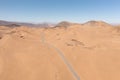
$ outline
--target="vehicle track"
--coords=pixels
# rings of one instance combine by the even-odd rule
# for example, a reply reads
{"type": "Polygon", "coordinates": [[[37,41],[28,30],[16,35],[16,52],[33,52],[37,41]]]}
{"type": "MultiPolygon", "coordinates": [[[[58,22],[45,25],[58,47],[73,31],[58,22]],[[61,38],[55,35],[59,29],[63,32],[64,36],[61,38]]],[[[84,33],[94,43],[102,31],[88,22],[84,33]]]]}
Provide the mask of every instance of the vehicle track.
{"type": "Polygon", "coordinates": [[[69,62],[65,57],[63,52],[58,48],[51,44],[46,42],[45,35],[43,31],[41,35],[42,43],[43,43],[51,48],[53,48],[55,51],[56,49],[56,51],[65,64],[74,77],[76,80],[80,80],[80,77],[79,76],[72,66],[69,62]]]}

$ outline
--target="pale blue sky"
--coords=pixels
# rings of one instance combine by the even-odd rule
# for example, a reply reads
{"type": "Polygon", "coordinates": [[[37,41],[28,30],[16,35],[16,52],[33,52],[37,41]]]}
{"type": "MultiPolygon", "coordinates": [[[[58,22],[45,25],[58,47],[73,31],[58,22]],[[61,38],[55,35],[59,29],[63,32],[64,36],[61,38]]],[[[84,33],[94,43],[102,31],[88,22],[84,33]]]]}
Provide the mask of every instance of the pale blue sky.
{"type": "Polygon", "coordinates": [[[36,23],[43,22],[57,22],[64,21],[81,22],[79,23],[85,22],[91,20],[102,20],[111,23],[120,23],[120,0],[0,0],[0,20],[16,21],[29,22],[38,22],[36,23]]]}

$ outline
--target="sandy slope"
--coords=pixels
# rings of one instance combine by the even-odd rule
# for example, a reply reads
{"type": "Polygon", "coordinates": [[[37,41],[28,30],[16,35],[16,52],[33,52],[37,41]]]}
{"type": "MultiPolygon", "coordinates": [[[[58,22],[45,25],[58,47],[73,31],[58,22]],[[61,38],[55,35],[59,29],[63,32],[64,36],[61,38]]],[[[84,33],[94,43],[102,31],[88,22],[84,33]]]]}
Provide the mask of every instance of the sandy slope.
{"type": "Polygon", "coordinates": [[[75,76],[71,73],[71,71],[67,65],[65,63],[56,50],[56,48],[62,52],[66,59],[70,64],[73,68],[75,72],[80,78],[80,80],[120,80],[120,75],[119,77],[120,71],[120,33],[118,29],[119,28],[108,27],[110,26],[104,27],[100,26],[98,27],[96,26],[92,27],[89,25],[73,25],[66,28],[62,27],[62,28],[57,27],[55,28],[46,29],[34,28],[21,27],[17,28],[12,28],[0,27],[0,80],[76,80],[75,76]],[[55,48],[50,47],[46,43],[50,44],[55,47],[55,48]]]}

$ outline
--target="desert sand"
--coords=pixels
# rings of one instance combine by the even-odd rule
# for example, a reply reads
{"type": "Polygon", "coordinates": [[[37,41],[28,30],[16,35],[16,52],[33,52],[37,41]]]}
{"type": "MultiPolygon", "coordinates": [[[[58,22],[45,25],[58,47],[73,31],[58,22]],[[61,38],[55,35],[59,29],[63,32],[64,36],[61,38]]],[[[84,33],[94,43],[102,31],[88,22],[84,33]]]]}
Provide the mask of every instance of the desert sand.
{"type": "Polygon", "coordinates": [[[120,80],[120,28],[118,27],[114,27],[103,22],[95,22],[91,21],[93,22],[88,22],[84,24],[72,24],[67,27],[44,28],[34,28],[22,26],[23,27],[16,27],[12,28],[3,26],[0,26],[0,80],[120,80]]]}

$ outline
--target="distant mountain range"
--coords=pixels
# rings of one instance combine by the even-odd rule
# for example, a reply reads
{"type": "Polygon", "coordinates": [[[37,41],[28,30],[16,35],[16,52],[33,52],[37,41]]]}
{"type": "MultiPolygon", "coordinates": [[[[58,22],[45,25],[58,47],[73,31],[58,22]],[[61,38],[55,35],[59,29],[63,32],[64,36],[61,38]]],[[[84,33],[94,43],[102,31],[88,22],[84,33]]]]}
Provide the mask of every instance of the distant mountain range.
{"type": "Polygon", "coordinates": [[[75,23],[64,21],[63,21],[59,23],[54,27],[62,27],[66,28],[70,26],[78,25],[85,26],[98,27],[103,27],[114,26],[103,21],[89,21],[85,23],[81,24],[79,23],[75,23]]]}
{"type": "Polygon", "coordinates": [[[37,24],[30,23],[20,22],[14,22],[8,21],[0,20],[0,26],[15,27],[25,26],[32,27],[52,27],[56,24],[47,23],[43,23],[37,24]]]}
{"type": "Polygon", "coordinates": [[[81,24],[77,23],[72,23],[67,21],[63,21],[57,24],[47,23],[34,24],[32,23],[18,22],[14,22],[8,21],[0,20],[0,26],[14,27],[26,26],[31,27],[66,27],[66,28],[72,25],[76,25],[89,26],[93,26],[91,27],[97,26],[101,26],[105,27],[108,26],[112,26],[112,25],[107,23],[103,21],[89,21],[85,23],[81,24]]]}

